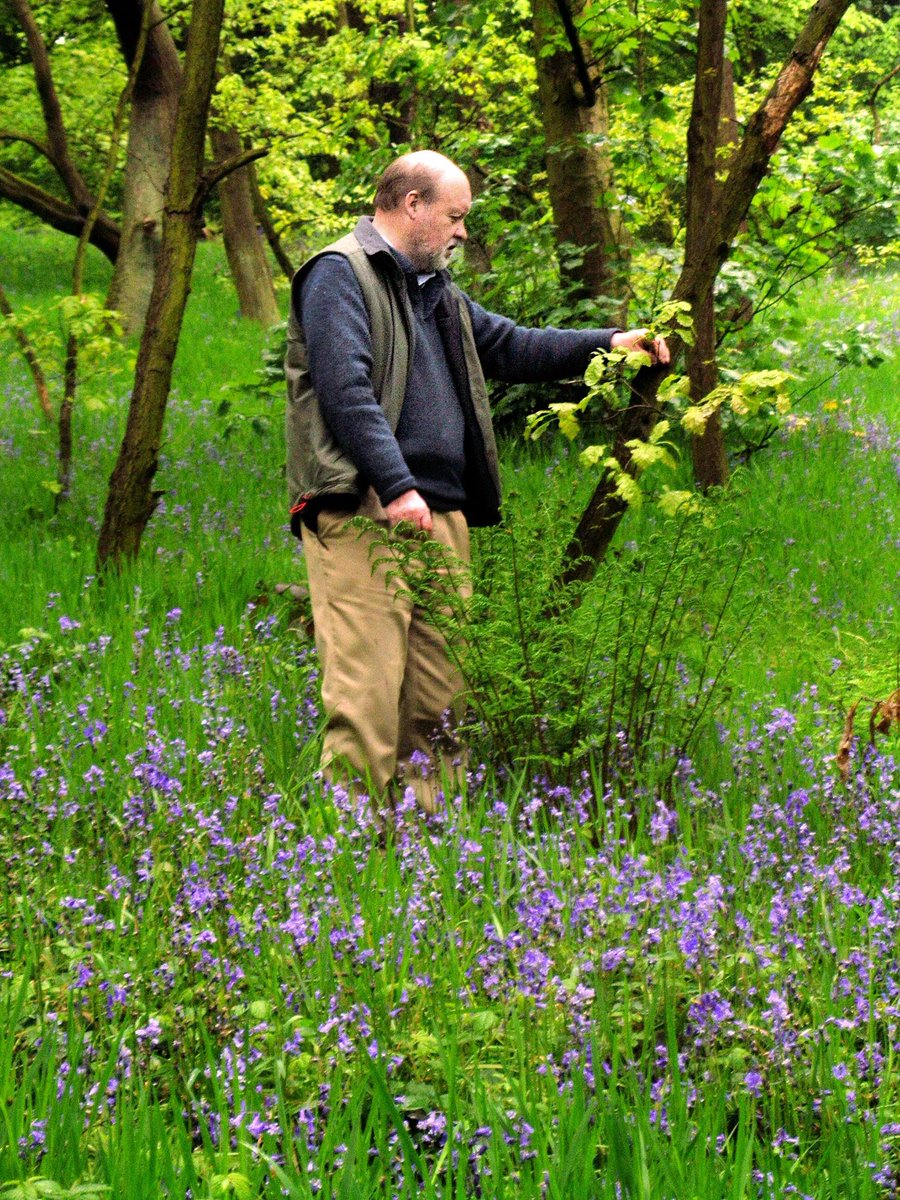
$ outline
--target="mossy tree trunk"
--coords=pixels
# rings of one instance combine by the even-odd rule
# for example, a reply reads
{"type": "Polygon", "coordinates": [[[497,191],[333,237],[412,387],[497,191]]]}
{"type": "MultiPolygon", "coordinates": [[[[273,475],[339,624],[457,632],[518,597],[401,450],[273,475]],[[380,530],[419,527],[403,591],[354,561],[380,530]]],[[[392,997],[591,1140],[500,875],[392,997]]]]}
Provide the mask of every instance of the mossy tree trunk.
{"type": "Polygon", "coordinates": [[[156,0],[106,0],[106,7],[113,21],[124,59],[131,69],[144,22],[146,26],[145,46],[133,88],[123,188],[121,242],[107,304],[121,313],[124,327],[131,332],[141,331],[151,295],[162,234],[163,209],[182,70],[179,54],[156,0]]]}
{"type": "MultiPolygon", "coordinates": [[[[729,171],[718,192],[718,210],[713,234],[699,256],[685,260],[671,299],[689,302],[695,310],[704,303],[794,111],[811,91],[813,78],[832,34],[853,0],[816,0],[788,58],[765,99],[748,122],[745,133],[730,162],[729,171]]],[[[610,544],[626,507],[609,478],[603,478],[595,489],[566,550],[556,581],[558,586],[592,579],[610,544]]],[[[671,367],[653,366],[639,370],[632,384],[632,398],[620,421],[614,451],[623,468],[631,470],[631,456],[626,444],[631,438],[647,439],[659,417],[658,387],[671,367]]],[[[673,365],[684,348],[677,336],[670,341],[673,365]]]]}
{"type": "Polygon", "coordinates": [[[101,569],[137,555],[144,531],[162,493],[152,490],[176,351],[189,290],[204,201],[215,179],[203,172],[204,146],[225,0],[193,0],[175,127],[158,262],[136,366],[134,386],[123,443],[111,477],[97,549],[97,563],[101,569]]]}
{"type": "Polygon", "coordinates": [[[562,269],[583,297],[609,296],[618,302],[618,318],[624,321],[627,305],[628,247],[627,233],[617,204],[611,161],[605,144],[608,136],[608,96],[603,80],[592,76],[576,27],[585,5],[582,0],[533,0],[535,55],[541,111],[545,137],[548,186],[558,242],[575,245],[585,252],[579,265],[562,269]]]}
{"type": "MultiPolygon", "coordinates": [[[[251,174],[253,167],[248,165],[224,178],[219,188],[223,234],[228,262],[237,293],[241,316],[269,326],[279,322],[280,314],[275,295],[272,274],[266,252],[265,242],[259,231],[254,206],[251,174]]],[[[209,132],[215,157],[221,160],[234,157],[242,151],[241,139],[234,129],[213,129],[209,132]]]]}

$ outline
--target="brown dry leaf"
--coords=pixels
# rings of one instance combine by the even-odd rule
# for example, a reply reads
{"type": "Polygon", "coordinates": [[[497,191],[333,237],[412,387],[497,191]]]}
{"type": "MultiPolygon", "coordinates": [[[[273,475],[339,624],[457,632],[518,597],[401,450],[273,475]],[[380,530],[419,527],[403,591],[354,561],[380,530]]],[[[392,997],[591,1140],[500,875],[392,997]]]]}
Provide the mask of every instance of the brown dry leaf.
{"type": "Polygon", "coordinates": [[[846,718],[842,738],[837,753],[836,760],[842,780],[846,783],[849,779],[850,769],[850,749],[852,740],[855,715],[859,702],[857,700],[849,709],[846,718]]]}
{"type": "Polygon", "coordinates": [[[885,700],[875,704],[870,717],[870,740],[873,745],[875,732],[887,733],[894,722],[900,723],[900,689],[898,689],[885,700]]]}

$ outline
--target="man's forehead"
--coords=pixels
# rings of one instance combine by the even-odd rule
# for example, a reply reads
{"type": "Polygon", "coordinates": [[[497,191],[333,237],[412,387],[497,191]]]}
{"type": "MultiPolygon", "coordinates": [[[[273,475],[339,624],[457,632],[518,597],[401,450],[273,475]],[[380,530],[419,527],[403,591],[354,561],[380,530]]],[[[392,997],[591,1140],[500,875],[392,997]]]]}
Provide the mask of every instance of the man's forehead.
{"type": "Polygon", "coordinates": [[[472,202],[470,186],[466,177],[462,175],[444,179],[440,182],[438,190],[438,198],[441,202],[451,204],[457,207],[464,207],[467,211],[472,202]]]}

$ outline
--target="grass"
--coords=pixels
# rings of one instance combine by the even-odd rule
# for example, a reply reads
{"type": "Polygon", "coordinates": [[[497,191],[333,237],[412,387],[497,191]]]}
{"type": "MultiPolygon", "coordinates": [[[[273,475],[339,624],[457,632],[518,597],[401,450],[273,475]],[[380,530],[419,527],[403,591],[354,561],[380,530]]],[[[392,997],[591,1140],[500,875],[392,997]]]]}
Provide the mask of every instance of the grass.
{"type": "MultiPolygon", "coordinates": [[[[875,372],[847,372],[804,403],[810,426],[753,458],[693,545],[672,652],[688,660],[742,547],[748,551],[720,635],[733,640],[751,607],[757,618],[737,648],[696,747],[667,788],[586,768],[564,784],[533,771],[474,761],[465,796],[432,821],[406,811],[386,847],[368,812],[316,781],[316,659],[273,584],[299,578],[303,565],[284,523],[279,401],[222,387],[253,382],[264,335],[237,322],[217,246],[202,246],[157,481],[167,492],[137,563],[102,585],[92,576],[97,521],[127,402],[127,373],[111,364],[87,381],[77,419],[75,499],[52,515],[53,452],[17,361],[0,363],[6,406],[0,481],[0,843],[7,868],[0,885],[0,1196],[232,1197],[631,1197],[650,1200],[801,1196],[873,1199],[895,1194],[900,1177],[897,1069],[900,904],[895,737],[855,751],[847,787],[832,765],[848,703],[897,686],[897,357],[875,372]]],[[[562,445],[540,460],[511,445],[503,451],[527,601],[587,488],[562,445]]],[[[653,641],[652,603],[673,535],[649,509],[624,521],[609,577],[636,580],[619,663],[653,641]]],[[[40,304],[67,243],[41,235],[1,236],[4,282],[18,305],[40,304]]],[[[840,279],[809,300],[809,344],[840,324],[849,303],[840,279]]],[[[872,279],[853,302],[891,308],[895,279],[872,279]]],[[[500,574],[483,538],[484,579],[500,574]]]]}

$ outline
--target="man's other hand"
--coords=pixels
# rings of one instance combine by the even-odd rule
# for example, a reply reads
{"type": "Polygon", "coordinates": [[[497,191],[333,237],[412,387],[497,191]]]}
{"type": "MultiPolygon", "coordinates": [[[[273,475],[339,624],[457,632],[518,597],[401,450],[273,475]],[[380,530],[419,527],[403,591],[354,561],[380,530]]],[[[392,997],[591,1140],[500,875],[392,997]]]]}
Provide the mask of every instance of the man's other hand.
{"type": "Polygon", "coordinates": [[[415,489],[411,489],[385,505],[385,510],[392,528],[401,522],[408,522],[418,529],[431,533],[433,526],[431,510],[426,502],[415,489]]]}
{"type": "Polygon", "coordinates": [[[653,364],[659,363],[664,365],[670,363],[670,353],[664,337],[649,338],[649,329],[645,328],[615,333],[611,340],[611,349],[640,350],[648,353],[653,364]]]}

